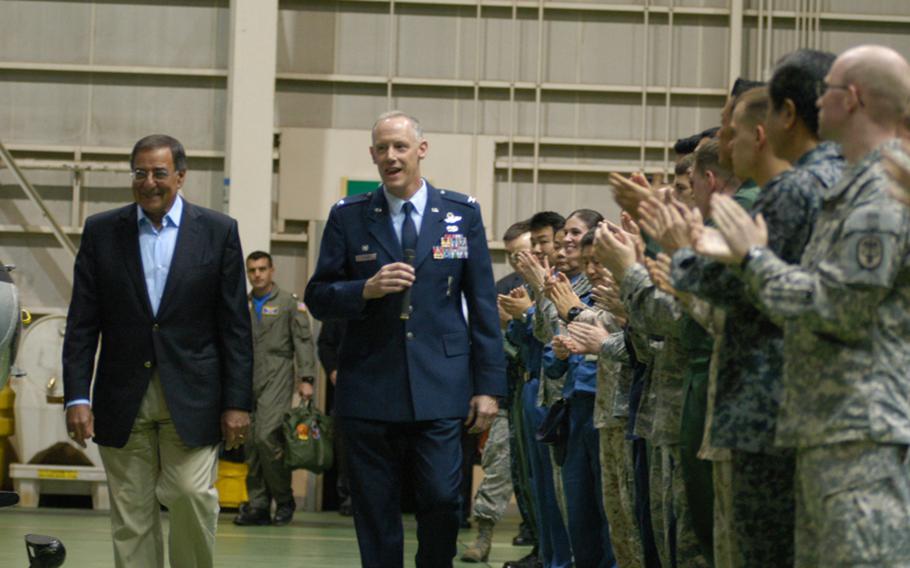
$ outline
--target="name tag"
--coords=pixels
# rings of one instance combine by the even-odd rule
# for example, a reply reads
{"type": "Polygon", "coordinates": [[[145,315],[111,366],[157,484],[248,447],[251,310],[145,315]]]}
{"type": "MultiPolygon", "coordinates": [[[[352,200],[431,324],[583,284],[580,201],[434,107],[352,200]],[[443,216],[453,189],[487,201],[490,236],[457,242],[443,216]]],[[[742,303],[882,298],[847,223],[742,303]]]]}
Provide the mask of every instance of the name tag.
{"type": "Polygon", "coordinates": [[[370,253],[366,254],[360,254],[355,256],[355,262],[363,262],[372,261],[377,259],[377,253],[370,253]]]}
{"type": "Polygon", "coordinates": [[[278,315],[279,313],[279,308],[276,306],[263,306],[262,311],[262,315],[278,315]]]}

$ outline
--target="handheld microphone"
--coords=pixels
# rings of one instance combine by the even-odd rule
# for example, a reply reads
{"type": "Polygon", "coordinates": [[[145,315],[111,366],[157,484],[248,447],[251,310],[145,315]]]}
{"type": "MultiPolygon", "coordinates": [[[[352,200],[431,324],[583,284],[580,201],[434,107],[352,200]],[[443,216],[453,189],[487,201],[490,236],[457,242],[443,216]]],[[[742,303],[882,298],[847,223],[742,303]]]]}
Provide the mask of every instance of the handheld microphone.
{"type": "MultiPolygon", "coordinates": [[[[404,290],[402,297],[402,301],[400,315],[400,319],[404,320],[408,320],[410,316],[410,298],[412,285],[404,290]]],[[[404,249],[404,262],[410,266],[413,266],[414,261],[416,254],[413,249],[404,249]]]]}

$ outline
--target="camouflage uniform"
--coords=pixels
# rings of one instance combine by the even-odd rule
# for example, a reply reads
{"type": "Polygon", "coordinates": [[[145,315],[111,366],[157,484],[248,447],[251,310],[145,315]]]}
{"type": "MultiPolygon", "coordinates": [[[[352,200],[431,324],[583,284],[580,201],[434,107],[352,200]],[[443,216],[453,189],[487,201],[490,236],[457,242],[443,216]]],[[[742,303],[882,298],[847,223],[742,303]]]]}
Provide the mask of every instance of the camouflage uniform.
{"type": "Polygon", "coordinates": [[[503,407],[494,419],[482,453],[481,464],[484,474],[475,496],[473,510],[475,517],[491,521],[495,524],[501,519],[510,500],[513,492],[510,463],[509,428],[507,410],[503,407]]]}
{"type": "MultiPolygon", "coordinates": [[[[722,337],[723,347],[719,352],[718,379],[711,430],[712,445],[732,449],[733,524],[739,553],[744,563],[768,566],[787,566],[793,563],[793,527],[795,511],[793,492],[794,459],[792,453],[773,449],[774,433],[782,387],[783,353],[782,331],[760,312],[737,272],[718,262],[698,257],[689,249],[681,249],[674,254],[672,268],[673,285],[677,290],[693,293],[725,311],[727,318],[722,337]]],[[[792,262],[799,258],[809,238],[819,208],[820,192],[816,189],[817,179],[803,169],[791,169],[783,172],[766,183],[751,210],[752,215],[762,214],[767,224],[770,246],[777,253],[792,262]]]]}
{"type": "Polygon", "coordinates": [[[651,440],[654,448],[651,461],[651,497],[652,521],[655,525],[655,536],[663,565],[708,566],[708,561],[702,551],[694,532],[680,466],[679,438],[684,392],[684,376],[688,362],[687,353],[681,342],[683,308],[673,296],[657,289],[652,282],[644,266],[636,264],[627,271],[620,285],[620,295],[628,313],[632,325],[663,338],[660,349],[656,351],[648,396],[654,399],[654,421],[652,425],[651,440]],[[660,523],[663,531],[657,531],[660,523]]]}
{"type": "MultiPolygon", "coordinates": [[[[880,165],[881,150],[875,149],[847,172],[842,181],[823,194],[824,207],[799,267],[790,265],[764,248],[751,253],[743,277],[765,311],[785,325],[785,380],[777,433],[777,444],[798,449],[799,529],[797,537],[799,566],[910,566],[910,497],[906,448],[910,441],[910,344],[910,214],[888,195],[889,182],[880,165]]],[[[898,140],[885,144],[892,150],[899,148],[898,140]]]]}
{"type": "Polygon", "coordinates": [[[589,323],[598,323],[611,334],[602,347],[598,357],[597,388],[595,397],[594,426],[599,430],[601,478],[603,505],[610,528],[610,536],[618,568],[638,568],[643,566],[641,558],[641,540],[635,515],[634,486],[632,471],[631,449],[626,438],[626,419],[628,415],[628,395],[632,377],[632,371],[626,351],[623,331],[609,313],[595,308],[587,308],[574,321],[589,323]]]}

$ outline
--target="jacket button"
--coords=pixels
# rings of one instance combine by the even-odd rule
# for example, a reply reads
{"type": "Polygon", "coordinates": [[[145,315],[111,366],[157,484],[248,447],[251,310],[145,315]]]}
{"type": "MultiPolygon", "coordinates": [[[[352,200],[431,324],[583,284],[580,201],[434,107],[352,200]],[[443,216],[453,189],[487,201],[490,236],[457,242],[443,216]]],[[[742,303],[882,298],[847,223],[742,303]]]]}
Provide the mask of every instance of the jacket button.
{"type": "Polygon", "coordinates": [[[414,334],[410,331],[406,333],[406,338],[409,340],[413,340],[414,338],[414,334]]]}
{"type": "Polygon", "coordinates": [[[147,368],[151,368],[152,366],[152,365],[151,361],[148,361],[144,362],[144,367],[147,368]]]}

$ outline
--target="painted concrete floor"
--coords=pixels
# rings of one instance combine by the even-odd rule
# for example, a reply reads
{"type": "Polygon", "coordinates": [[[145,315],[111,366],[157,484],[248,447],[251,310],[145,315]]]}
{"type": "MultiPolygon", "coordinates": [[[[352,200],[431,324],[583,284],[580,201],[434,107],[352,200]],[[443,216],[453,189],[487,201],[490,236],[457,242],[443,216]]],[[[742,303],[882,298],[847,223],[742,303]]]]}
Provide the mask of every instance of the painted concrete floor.
{"type": "MultiPolygon", "coordinates": [[[[232,524],[233,512],[221,514],[217,536],[215,565],[220,568],[260,567],[277,568],[291,567],[324,568],[360,567],[353,521],[334,512],[314,513],[298,513],[291,525],[284,527],[238,527],[232,524]]],[[[108,514],[82,509],[25,509],[15,507],[0,510],[0,566],[10,568],[28,565],[23,536],[29,532],[60,537],[67,550],[67,560],[63,568],[108,568],[113,566],[108,514]]],[[[494,543],[488,564],[471,564],[455,562],[455,566],[501,566],[503,562],[520,558],[529,552],[529,547],[511,547],[511,539],[517,532],[518,516],[508,515],[494,531],[494,543]]],[[[412,566],[416,548],[415,523],[412,516],[405,516],[405,566],[412,566]]],[[[459,553],[474,540],[476,533],[473,528],[459,533],[459,553]]],[[[163,517],[167,531],[167,514],[163,517]]]]}

